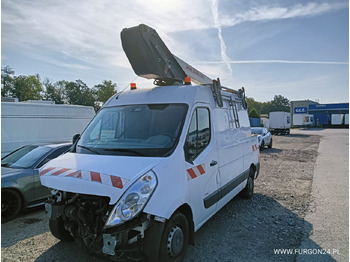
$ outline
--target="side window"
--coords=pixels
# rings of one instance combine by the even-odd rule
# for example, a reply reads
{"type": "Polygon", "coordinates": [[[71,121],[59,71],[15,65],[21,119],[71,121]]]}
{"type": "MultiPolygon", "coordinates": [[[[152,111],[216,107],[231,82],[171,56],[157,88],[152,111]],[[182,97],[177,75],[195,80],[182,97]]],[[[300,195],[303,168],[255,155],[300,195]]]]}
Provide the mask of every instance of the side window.
{"type": "Polygon", "coordinates": [[[208,108],[197,108],[193,113],[185,144],[184,148],[186,161],[191,162],[206,148],[210,141],[211,136],[210,127],[210,116],[208,108]]]}
{"type": "Polygon", "coordinates": [[[70,147],[71,146],[65,146],[63,147],[62,147],[52,152],[38,164],[36,168],[40,168],[41,167],[48,162],[53,159],[59,156],[67,151],[70,147]]]}

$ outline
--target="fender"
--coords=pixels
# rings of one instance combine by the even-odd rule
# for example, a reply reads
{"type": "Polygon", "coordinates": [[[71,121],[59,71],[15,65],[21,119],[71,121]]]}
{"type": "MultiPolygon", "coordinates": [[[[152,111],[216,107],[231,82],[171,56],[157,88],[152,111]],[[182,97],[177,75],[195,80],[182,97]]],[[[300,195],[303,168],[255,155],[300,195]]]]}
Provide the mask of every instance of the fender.
{"type": "Polygon", "coordinates": [[[175,151],[172,156],[169,157],[161,162],[153,169],[157,176],[158,180],[158,185],[156,189],[144,210],[144,212],[150,214],[158,216],[167,219],[169,219],[172,215],[178,208],[184,204],[188,204],[190,206],[188,199],[187,175],[185,170],[183,158],[184,158],[182,149],[175,151]]]}

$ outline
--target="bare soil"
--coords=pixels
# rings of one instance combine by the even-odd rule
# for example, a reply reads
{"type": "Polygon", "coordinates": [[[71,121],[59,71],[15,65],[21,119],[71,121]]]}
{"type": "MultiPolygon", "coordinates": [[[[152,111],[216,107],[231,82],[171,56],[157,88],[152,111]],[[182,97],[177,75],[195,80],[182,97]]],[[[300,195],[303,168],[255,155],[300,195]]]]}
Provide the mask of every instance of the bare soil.
{"type": "MultiPolygon", "coordinates": [[[[307,212],[312,212],[309,208],[314,166],[315,165],[320,137],[316,135],[290,135],[284,136],[273,136],[273,148],[263,150],[260,155],[261,168],[259,177],[255,182],[255,195],[249,201],[236,197],[231,201],[202,227],[195,235],[195,245],[188,248],[185,261],[209,261],[296,261],[295,255],[281,255],[275,254],[277,249],[295,249],[299,248],[306,222],[304,218],[307,212]]],[[[2,225],[1,232],[1,261],[104,261],[88,255],[74,243],[63,243],[54,238],[48,230],[48,221],[43,208],[37,208],[25,212],[12,221],[2,225]]]]}

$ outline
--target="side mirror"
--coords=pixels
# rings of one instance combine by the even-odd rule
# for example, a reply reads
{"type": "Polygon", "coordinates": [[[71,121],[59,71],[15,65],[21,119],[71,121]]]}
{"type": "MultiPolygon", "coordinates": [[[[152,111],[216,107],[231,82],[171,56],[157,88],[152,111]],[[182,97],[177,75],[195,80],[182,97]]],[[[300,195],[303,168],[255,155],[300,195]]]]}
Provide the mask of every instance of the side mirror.
{"type": "Polygon", "coordinates": [[[193,164],[193,157],[197,154],[193,151],[195,151],[195,147],[192,143],[191,145],[187,140],[184,145],[185,160],[190,163],[193,164]]]}
{"type": "Polygon", "coordinates": [[[76,141],[80,138],[80,134],[75,134],[72,139],[72,143],[75,144],[76,141]]]}

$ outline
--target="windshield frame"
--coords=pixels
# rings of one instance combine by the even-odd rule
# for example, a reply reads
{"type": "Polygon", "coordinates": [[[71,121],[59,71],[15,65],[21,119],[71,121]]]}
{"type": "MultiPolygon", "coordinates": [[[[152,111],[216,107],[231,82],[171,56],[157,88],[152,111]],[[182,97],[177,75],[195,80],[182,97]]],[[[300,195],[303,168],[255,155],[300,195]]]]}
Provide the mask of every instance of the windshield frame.
{"type": "MultiPolygon", "coordinates": [[[[94,118],[89,124],[74,145],[72,149],[72,153],[83,154],[111,155],[118,156],[125,156],[148,157],[166,157],[170,156],[174,152],[178,145],[180,138],[182,134],[189,107],[187,103],[146,103],[144,104],[136,104],[118,105],[107,107],[102,108],[94,118]],[[86,143],[82,142],[84,138],[87,138],[83,135],[88,135],[92,133],[94,128],[99,124],[98,121],[103,121],[101,116],[99,115],[107,110],[118,108],[135,107],[133,108],[142,107],[148,107],[149,110],[154,110],[154,107],[162,107],[163,105],[166,109],[170,106],[179,106],[184,108],[180,113],[184,114],[178,119],[177,123],[179,123],[177,128],[178,130],[173,137],[174,138],[173,143],[171,147],[139,147],[141,148],[133,147],[128,148],[126,147],[89,147],[86,143]]],[[[109,144],[107,142],[105,145],[109,144]]]]}

